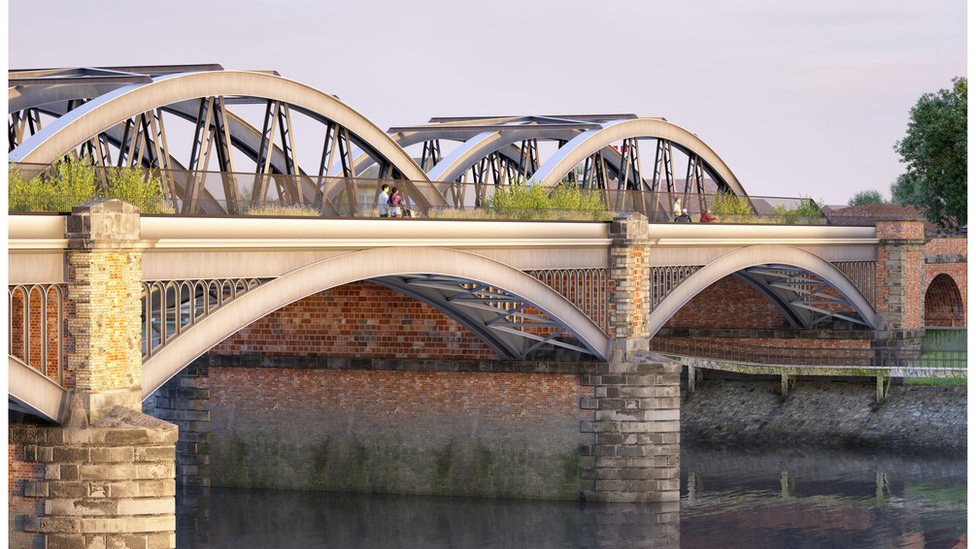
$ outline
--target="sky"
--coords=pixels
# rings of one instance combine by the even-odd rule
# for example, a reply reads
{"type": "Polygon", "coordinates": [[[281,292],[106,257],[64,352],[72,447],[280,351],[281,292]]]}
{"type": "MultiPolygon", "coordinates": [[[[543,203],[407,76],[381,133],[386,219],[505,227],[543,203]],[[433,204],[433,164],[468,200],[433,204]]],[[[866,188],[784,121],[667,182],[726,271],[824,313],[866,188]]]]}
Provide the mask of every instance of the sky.
{"type": "Polygon", "coordinates": [[[824,0],[800,3],[777,0],[704,1],[571,0],[417,1],[376,0],[346,1],[167,0],[165,4],[111,1],[13,0],[8,11],[8,65],[10,69],[87,66],[218,63],[229,69],[267,69],[334,94],[382,128],[423,123],[433,116],[521,114],[626,113],[665,118],[699,135],[729,166],[749,194],[757,196],[807,196],[833,204],[844,204],[857,191],[874,189],[890,197],[889,186],[904,169],[892,147],[905,133],[909,110],[923,93],[950,87],[953,76],[967,76],[965,0],[824,0]]]}

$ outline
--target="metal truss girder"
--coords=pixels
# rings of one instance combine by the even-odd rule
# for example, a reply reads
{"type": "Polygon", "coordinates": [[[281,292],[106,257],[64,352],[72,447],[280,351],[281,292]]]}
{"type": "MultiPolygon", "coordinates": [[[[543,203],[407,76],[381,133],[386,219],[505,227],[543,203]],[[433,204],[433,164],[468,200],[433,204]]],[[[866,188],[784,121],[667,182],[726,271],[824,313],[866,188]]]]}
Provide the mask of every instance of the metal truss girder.
{"type": "Polygon", "coordinates": [[[339,102],[335,97],[291,81],[267,73],[243,71],[210,71],[167,75],[156,78],[150,83],[133,84],[113,90],[96,98],[61,118],[55,126],[46,128],[10,152],[9,160],[16,162],[51,163],[60,151],[71,150],[120,121],[146,111],[199,97],[253,97],[280,101],[322,123],[332,121],[351,131],[350,139],[374,157],[387,159],[405,179],[404,186],[419,207],[442,206],[435,193],[423,192],[427,179],[425,174],[389,137],[360,115],[339,102]]]}
{"type": "Polygon", "coordinates": [[[384,277],[373,281],[409,294],[437,308],[469,328],[502,354],[511,358],[524,358],[528,353],[545,344],[566,348],[589,354],[595,354],[584,347],[554,339],[569,330],[540,309],[540,313],[527,313],[523,310],[530,305],[523,299],[474,280],[441,276],[432,277],[420,275],[416,277],[410,276],[384,277]],[[547,337],[526,331],[533,328],[549,329],[555,331],[547,337]],[[504,305],[510,305],[515,307],[505,309],[504,305]]]}

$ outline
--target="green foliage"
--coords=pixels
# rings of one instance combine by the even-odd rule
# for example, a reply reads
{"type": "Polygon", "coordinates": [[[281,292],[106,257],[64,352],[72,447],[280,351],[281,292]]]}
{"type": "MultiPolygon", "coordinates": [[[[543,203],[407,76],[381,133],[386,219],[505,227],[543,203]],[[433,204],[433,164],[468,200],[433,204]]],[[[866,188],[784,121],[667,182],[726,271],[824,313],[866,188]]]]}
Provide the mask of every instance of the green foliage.
{"type": "Polygon", "coordinates": [[[967,104],[968,82],[965,77],[953,78],[953,89],[942,89],[937,92],[923,94],[910,112],[906,136],[895,144],[895,151],[899,153],[907,167],[906,173],[899,177],[892,186],[893,201],[902,205],[913,205],[919,208],[928,220],[947,230],[955,230],[967,223],[967,104]]]}
{"type": "Polygon", "coordinates": [[[96,198],[98,189],[95,180],[95,169],[92,165],[69,157],[53,165],[50,178],[53,184],[52,201],[51,205],[59,211],[70,211],[72,206],[88,202],[96,198]]]}
{"type": "Polygon", "coordinates": [[[150,214],[157,213],[172,213],[172,209],[165,200],[160,180],[149,172],[131,168],[109,168],[107,172],[107,179],[103,196],[122,200],[138,207],[142,213],[150,214]]]}
{"type": "Polygon", "coordinates": [[[116,198],[135,205],[144,213],[173,213],[173,209],[164,196],[160,180],[148,172],[135,168],[108,168],[103,172],[105,185],[99,186],[97,168],[83,161],[69,157],[52,165],[47,174],[39,174],[27,179],[16,166],[10,166],[8,173],[8,210],[14,212],[68,212],[74,206],[99,198],[116,198]]]}
{"type": "Polygon", "coordinates": [[[512,184],[506,189],[500,189],[484,201],[485,210],[505,219],[537,219],[570,218],[604,220],[610,218],[599,193],[586,191],[573,186],[560,185],[551,190],[535,184],[512,184]]]}
{"type": "Polygon", "coordinates": [[[787,208],[782,205],[774,207],[773,222],[783,224],[816,224],[824,222],[822,211],[823,203],[804,197],[796,208],[787,208]]]}
{"type": "Polygon", "coordinates": [[[749,202],[748,198],[729,192],[717,194],[715,200],[711,208],[714,214],[718,216],[722,222],[729,222],[735,220],[747,221],[755,216],[753,209],[749,202]]]}
{"type": "Polygon", "coordinates": [[[48,211],[50,199],[50,188],[38,174],[30,178],[25,178],[19,169],[14,165],[10,165],[8,169],[8,211],[15,212],[48,211]]]}
{"type": "Polygon", "coordinates": [[[885,202],[880,192],[875,190],[858,191],[848,202],[848,206],[856,206],[868,204],[881,204],[885,202]]]}

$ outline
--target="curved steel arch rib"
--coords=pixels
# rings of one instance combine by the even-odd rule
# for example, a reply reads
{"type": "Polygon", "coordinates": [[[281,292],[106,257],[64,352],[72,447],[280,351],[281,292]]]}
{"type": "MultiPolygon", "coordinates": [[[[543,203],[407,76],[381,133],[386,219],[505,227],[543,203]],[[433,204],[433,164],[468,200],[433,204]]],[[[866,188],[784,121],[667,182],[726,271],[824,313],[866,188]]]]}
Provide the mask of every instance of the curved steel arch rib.
{"type": "MultiPolygon", "coordinates": [[[[176,74],[159,77],[150,83],[129,85],[103,94],[66,114],[44,128],[11,152],[8,158],[11,162],[50,163],[65,151],[69,151],[123,120],[153,109],[192,99],[215,96],[238,96],[264,98],[283,102],[320,121],[331,121],[346,128],[365,146],[386,160],[406,178],[404,185],[409,188],[427,181],[426,175],[406,153],[384,132],[363,116],[332,96],[303,84],[270,74],[242,71],[214,71],[176,74]]],[[[437,194],[414,188],[416,196],[437,201],[437,194]]]]}
{"type": "Polygon", "coordinates": [[[614,143],[625,139],[646,137],[664,139],[686,152],[694,153],[704,161],[706,170],[714,174],[718,181],[727,185],[736,195],[749,196],[725,162],[706,144],[694,134],[677,125],[659,118],[638,118],[604,123],[602,129],[584,131],[560,148],[546,160],[536,173],[535,180],[540,184],[547,186],[555,186],[568,173],[588,157],[614,143]]]}
{"type": "MultiPolygon", "coordinates": [[[[441,248],[377,248],[332,257],[295,270],[261,286],[225,305],[176,338],[158,353],[145,362],[143,368],[143,398],[147,397],[188,364],[222,340],[261,318],[286,305],[318,292],[357,281],[379,279],[396,284],[395,279],[405,280],[420,275],[437,275],[483,283],[530,303],[577,337],[590,352],[602,360],[606,358],[610,340],[593,321],[561,295],[533,277],[499,262],[469,253],[441,248]]],[[[491,345],[511,345],[502,338],[491,345]]],[[[446,295],[443,303],[449,303],[451,296],[446,295]]],[[[470,319],[478,319],[472,315],[465,315],[470,319]]]]}
{"type": "MultiPolygon", "coordinates": [[[[703,267],[687,278],[652,311],[649,320],[649,333],[652,338],[673,315],[702,291],[727,275],[741,272],[755,283],[760,283],[756,277],[763,274],[755,268],[770,266],[773,271],[780,266],[788,266],[816,276],[824,284],[839,293],[844,302],[860,316],[858,320],[872,329],[881,329],[884,325],[884,319],[846,276],[842,272],[825,260],[806,250],[787,246],[761,245],[742,248],[721,256],[703,267]]],[[[772,287],[765,294],[780,306],[789,306],[795,313],[794,319],[805,324],[810,322],[809,314],[804,313],[805,305],[789,299],[781,288],[772,287]]]]}

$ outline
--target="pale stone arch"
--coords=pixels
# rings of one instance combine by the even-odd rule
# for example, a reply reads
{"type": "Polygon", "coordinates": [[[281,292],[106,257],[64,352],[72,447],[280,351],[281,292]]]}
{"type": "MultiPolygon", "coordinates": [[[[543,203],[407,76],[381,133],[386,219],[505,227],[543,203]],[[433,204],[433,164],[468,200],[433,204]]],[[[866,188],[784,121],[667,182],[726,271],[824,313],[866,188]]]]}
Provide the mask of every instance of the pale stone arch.
{"type": "Polygon", "coordinates": [[[331,257],[297,269],[269,282],[226,304],[174,339],[143,364],[143,398],[147,397],[188,364],[227,337],[284,306],[315,293],[353,282],[402,275],[441,275],[489,284],[517,296],[559,322],[560,326],[574,335],[598,359],[605,360],[608,355],[609,339],[596,323],[560,294],[535,278],[502,263],[474,254],[443,248],[376,248],[331,257]]]}
{"type": "Polygon", "coordinates": [[[872,330],[884,327],[884,319],[851,281],[838,269],[822,258],[806,250],[789,246],[767,245],[758,245],[738,249],[717,258],[692,274],[665,297],[652,312],[649,319],[649,333],[652,338],[673,315],[699,293],[727,275],[741,272],[751,268],[766,265],[787,265],[815,275],[837,292],[872,330]]]}

